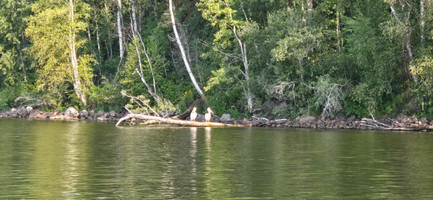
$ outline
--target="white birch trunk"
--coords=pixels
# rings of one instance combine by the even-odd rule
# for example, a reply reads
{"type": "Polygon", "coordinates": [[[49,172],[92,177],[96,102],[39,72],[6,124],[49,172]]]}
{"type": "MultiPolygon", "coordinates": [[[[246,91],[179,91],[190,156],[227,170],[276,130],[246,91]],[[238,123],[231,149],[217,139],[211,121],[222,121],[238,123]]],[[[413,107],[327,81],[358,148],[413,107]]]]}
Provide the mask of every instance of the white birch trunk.
{"type": "Polygon", "coordinates": [[[70,18],[71,22],[70,26],[69,41],[71,61],[73,77],[73,83],[74,89],[77,95],[81,102],[85,105],[87,105],[87,101],[84,93],[81,87],[81,83],[79,74],[77,57],[76,52],[75,40],[76,38],[74,27],[74,4],[73,0],[69,0],[70,6],[70,18]]]}
{"type": "Polygon", "coordinates": [[[121,0],[117,0],[118,7],[117,16],[117,28],[119,39],[119,44],[120,58],[122,59],[124,54],[123,43],[123,35],[122,26],[121,21],[122,23],[122,19],[121,8],[122,10],[121,4],[121,0]]]}
{"type": "Polygon", "coordinates": [[[138,34],[138,29],[136,16],[135,9],[135,2],[134,0],[130,0],[131,6],[132,17],[133,23],[133,33],[134,35],[138,34]]]}
{"type": "Polygon", "coordinates": [[[425,15],[424,0],[420,0],[420,21],[421,19],[420,26],[420,30],[421,28],[420,33],[421,47],[424,48],[424,37],[425,21],[425,15]]]}
{"type": "MultiPolygon", "coordinates": [[[[406,30],[404,42],[404,48],[405,48],[407,52],[407,56],[409,57],[409,63],[412,61],[413,57],[413,55],[411,47],[411,28],[409,23],[410,15],[411,14],[410,11],[407,13],[407,17],[405,18],[400,19],[397,14],[396,10],[394,9],[393,4],[390,3],[390,7],[392,15],[393,15],[396,20],[404,25],[406,30]]],[[[414,74],[412,74],[412,77],[415,83],[416,84],[418,80],[418,77],[414,74]]],[[[401,7],[404,8],[403,4],[401,7]]]]}
{"type": "Polygon", "coordinates": [[[140,71],[136,70],[137,73],[139,74],[140,78],[147,88],[149,93],[157,102],[161,98],[157,94],[155,76],[153,70],[152,64],[149,56],[147,53],[146,48],[143,41],[142,42],[141,36],[139,32],[137,21],[138,21],[136,15],[135,6],[135,2],[134,0],[130,0],[131,5],[131,9],[133,25],[134,45],[135,45],[136,51],[139,61],[140,71]],[[148,84],[144,78],[141,61],[141,56],[137,45],[138,41],[139,39],[143,49],[143,51],[145,55],[151,71],[153,83],[153,91],[149,84],[148,84]]]}
{"type": "Polygon", "coordinates": [[[236,39],[238,42],[241,52],[242,64],[243,62],[244,70],[243,75],[245,76],[246,84],[247,82],[246,94],[245,94],[247,101],[247,107],[249,112],[252,113],[253,109],[253,99],[252,101],[253,96],[251,91],[250,84],[249,65],[247,57],[247,53],[246,44],[242,42],[242,41],[238,36],[236,30],[236,26],[234,26],[232,30],[236,39]]]}
{"type": "Polygon", "coordinates": [[[174,16],[173,5],[172,0],[169,0],[169,8],[171,19],[173,29],[177,43],[181,52],[182,57],[186,68],[192,82],[196,90],[199,94],[204,102],[207,102],[207,98],[206,97],[200,88],[192,72],[190,67],[189,62],[186,57],[185,51],[181,42],[176,26],[176,24],[174,16]]]}

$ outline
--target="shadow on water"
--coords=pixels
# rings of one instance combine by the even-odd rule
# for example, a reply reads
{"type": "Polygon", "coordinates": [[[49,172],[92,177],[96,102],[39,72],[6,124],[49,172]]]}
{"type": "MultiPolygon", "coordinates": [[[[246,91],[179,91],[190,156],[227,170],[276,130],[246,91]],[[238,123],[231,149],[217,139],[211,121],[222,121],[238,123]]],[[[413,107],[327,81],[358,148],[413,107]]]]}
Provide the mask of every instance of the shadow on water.
{"type": "Polygon", "coordinates": [[[433,192],[433,135],[425,133],[400,133],[279,129],[231,128],[196,128],[155,126],[115,127],[113,123],[6,120],[0,119],[0,150],[0,199],[201,199],[385,199],[432,199],[433,192]]]}

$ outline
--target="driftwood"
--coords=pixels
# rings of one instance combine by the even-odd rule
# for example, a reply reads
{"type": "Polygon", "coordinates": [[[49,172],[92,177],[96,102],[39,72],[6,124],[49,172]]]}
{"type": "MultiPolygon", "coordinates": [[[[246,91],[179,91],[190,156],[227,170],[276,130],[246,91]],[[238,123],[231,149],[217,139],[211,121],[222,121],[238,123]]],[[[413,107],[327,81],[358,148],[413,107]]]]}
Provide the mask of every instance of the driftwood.
{"type": "Polygon", "coordinates": [[[165,118],[154,116],[139,114],[129,114],[119,119],[119,120],[116,125],[117,126],[123,122],[123,121],[134,118],[137,119],[148,120],[157,121],[161,123],[167,124],[171,124],[183,126],[202,127],[247,127],[251,125],[243,125],[237,124],[239,125],[232,124],[228,124],[212,122],[198,122],[181,120],[175,119],[165,118]]]}
{"type": "Polygon", "coordinates": [[[390,125],[380,122],[374,119],[364,118],[363,118],[360,123],[360,126],[366,128],[375,130],[394,131],[419,131],[424,129],[420,127],[394,127],[390,125]]]}

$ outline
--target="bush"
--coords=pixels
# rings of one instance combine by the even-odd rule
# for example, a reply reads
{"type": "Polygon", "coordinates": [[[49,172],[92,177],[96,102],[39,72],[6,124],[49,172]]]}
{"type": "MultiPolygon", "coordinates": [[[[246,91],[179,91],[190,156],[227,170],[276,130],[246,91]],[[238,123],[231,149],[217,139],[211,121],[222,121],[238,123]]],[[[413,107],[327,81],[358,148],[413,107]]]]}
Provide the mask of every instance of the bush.
{"type": "Polygon", "coordinates": [[[104,110],[109,111],[113,110],[119,112],[121,109],[126,103],[126,99],[122,97],[120,84],[116,83],[110,83],[107,79],[103,79],[101,86],[94,86],[91,91],[89,98],[89,106],[94,108],[98,110],[104,110]]]}

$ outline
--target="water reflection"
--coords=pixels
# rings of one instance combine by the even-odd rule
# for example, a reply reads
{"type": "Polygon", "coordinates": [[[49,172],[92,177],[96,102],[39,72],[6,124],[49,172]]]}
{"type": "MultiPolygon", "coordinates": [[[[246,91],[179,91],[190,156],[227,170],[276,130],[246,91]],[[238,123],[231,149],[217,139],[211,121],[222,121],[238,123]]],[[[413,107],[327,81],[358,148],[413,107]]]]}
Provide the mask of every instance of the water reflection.
{"type": "Polygon", "coordinates": [[[339,132],[331,131],[210,128],[156,127],[130,127],[118,129],[109,123],[29,122],[0,120],[0,125],[5,132],[0,133],[0,169],[2,173],[0,177],[0,199],[199,199],[220,199],[229,198],[254,199],[431,199],[433,195],[433,135],[425,134],[378,133],[370,132],[339,132]]]}

